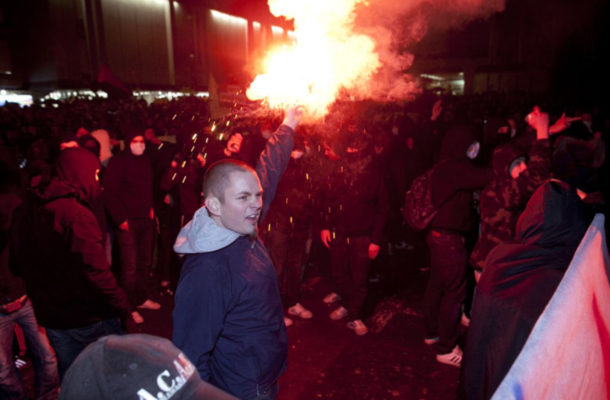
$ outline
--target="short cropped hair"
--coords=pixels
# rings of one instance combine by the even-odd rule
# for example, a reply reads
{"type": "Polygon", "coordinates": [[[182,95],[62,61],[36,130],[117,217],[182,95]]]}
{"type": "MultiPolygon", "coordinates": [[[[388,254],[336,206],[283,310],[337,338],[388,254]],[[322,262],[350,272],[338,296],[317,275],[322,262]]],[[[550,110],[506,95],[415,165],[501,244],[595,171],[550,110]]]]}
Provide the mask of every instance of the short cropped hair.
{"type": "Polygon", "coordinates": [[[207,197],[211,194],[218,198],[223,204],[225,199],[224,195],[229,181],[229,175],[233,172],[248,172],[256,174],[255,170],[249,165],[243,161],[232,159],[225,159],[215,163],[209,168],[204,177],[203,188],[204,197],[207,197]]]}

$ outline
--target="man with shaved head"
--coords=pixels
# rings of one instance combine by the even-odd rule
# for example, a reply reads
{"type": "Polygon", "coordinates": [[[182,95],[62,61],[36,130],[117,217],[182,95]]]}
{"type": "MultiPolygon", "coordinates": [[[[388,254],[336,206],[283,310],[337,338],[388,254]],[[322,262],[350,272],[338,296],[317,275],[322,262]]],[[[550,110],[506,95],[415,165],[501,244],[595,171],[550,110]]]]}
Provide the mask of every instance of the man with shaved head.
{"type": "Polygon", "coordinates": [[[241,399],[275,399],[277,394],[277,382],[286,367],[288,347],[282,307],[276,273],[268,253],[257,234],[257,226],[271,204],[279,181],[289,161],[294,142],[295,130],[302,116],[301,110],[290,106],[285,112],[284,122],[269,140],[254,169],[241,161],[230,159],[220,161],[212,165],[206,174],[203,185],[205,206],[196,212],[191,222],[182,229],[174,247],[177,253],[186,255],[176,294],[173,318],[173,341],[196,366],[203,379],[241,399]]]}

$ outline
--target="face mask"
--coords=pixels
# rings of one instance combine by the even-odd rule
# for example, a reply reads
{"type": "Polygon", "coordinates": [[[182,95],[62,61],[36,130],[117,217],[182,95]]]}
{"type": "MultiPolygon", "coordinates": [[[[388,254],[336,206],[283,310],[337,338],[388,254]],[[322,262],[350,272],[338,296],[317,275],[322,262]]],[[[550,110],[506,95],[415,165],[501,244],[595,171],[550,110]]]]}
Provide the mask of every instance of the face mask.
{"type": "Polygon", "coordinates": [[[143,143],[131,143],[130,146],[131,151],[134,155],[139,156],[143,154],[145,149],[145,144],[143,143]]]}
{"type": "Polygon", "coordinates": [[[480,148],[480,144],[477,142],[473,142],[469,147],[467,151],[467,155],[469,159],[474,160],[477,156],[479,152],[480,148]]]}

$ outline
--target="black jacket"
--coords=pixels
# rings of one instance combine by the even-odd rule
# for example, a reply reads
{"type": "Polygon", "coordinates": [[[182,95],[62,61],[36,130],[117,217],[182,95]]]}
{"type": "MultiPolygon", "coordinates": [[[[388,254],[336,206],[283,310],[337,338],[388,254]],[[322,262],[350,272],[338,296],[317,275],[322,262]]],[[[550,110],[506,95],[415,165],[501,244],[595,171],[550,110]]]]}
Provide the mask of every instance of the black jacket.
{"type": "Polygon", "coordinates": [[[489,255],[477,289],[465,348],[460,381],[460,395],[468,399],[489,399],[502,381],[524,346],[535,324],[553,295],[571,261],[574,254],[587,229],[587,221],[582,203],[575,190],[562,182],[549,181],[541,186],[533,195],[517,224],[517,243],[498,245],[489,255]]]}
{"type": "Polygon", "coordinates": [[[276,197],[265,220],[261,226],[263,230],[278,230],[285,233],[293,231],[300,231],[309,229],[312,223],[315,192],[314,189],[314,181],[310,160],[307,156],[298,159],[290,158],[287,168],[278,186],[276,197]]]}
{"type": "Polygon", "coordinates": [[[104,189],[104,201],[108,212],[114,224],[118,226],[129,219],[140,219],[149,218],[150,210],[153,206],[153,174],[149,159],[145,155],[137,156],[133,155],[127,143],[125,150],[111,159],[106,170],[103,183],[104,189]]]}
{"type": "Polygon", "coordinates": [[[383,238],[383,233],[389,209],[388,195],[383,177],[371,164],[372,159],[370,155],[355,153],[353,160],[349,154],[342,159],[332,163],[326,181],[320,180],[323,187],[321,193],[321,209],[318,213],[319,223],[323,230],[329,230],[341,238],[370,237],[371,243],[380,244],[383,238]]]}
{"type": "Polygon", "coordinates": [[[450,129],[447,133],[443,141],[440,160],[431,178],[431,189],[433,202],[438,212],[431,224],[431,228],[439,228],[463,232],[467,232],[470,226],[473,190],[487,185],[493,179],[493,173],[491,169],[475,167],[467,157],[468,147],[476,140],[473,130],[467,127],[458,126],[450,129]]]}
{"type": "Polygon", "coordinates": [[[162,190],[170,192],[178,198],[176,199],[180,204],[180,212],[183,218],[183,225],[189,222],[192,218],[194,214],[202,205],[203,198],[202,194],[203,188],[203,180],[206,169],[195,159],[182,162],[175,167],[170,166],[161,178],[160,182],[160,186],[162,190]]]}
{"type": "Polygon", "coordinates": [[[67,329],[84,326],[102,320],[119,317],[125,319],[129,315],[130,309],[126,296],[112,274],[103,249],[102,236],[97,220],[89,205],[88,199],[99,195],[101,189],[95,179],[95,165],[100,163],[92,154],[82,149],[68,149],[63,152],[58,162],[58,176],[51,181],[48,186],[35,193],[35,198],[22,204],[15,210],[11,230],[10,264],[12,271],[26,281],[27,293],[33,303],[39,323],[45,327],[55,329],[67,329]]]}

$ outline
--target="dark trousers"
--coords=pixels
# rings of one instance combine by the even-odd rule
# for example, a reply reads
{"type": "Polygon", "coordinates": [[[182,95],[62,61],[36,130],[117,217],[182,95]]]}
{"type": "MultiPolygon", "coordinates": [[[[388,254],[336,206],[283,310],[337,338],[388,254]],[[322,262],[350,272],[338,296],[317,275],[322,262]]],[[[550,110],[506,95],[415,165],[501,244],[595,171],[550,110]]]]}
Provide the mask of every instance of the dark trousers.
{"type": "Polygon", "coordinates": [[[157,216],[159,224],[158,250],[157,255],[157,269],[160,281],[169,281],[176,283],[179,274],[180,260],[177,254],[173,250],[173,246],[181,228],[180,224],[181,218],[177,205],[171,206],[164,203],[157,206],[158,214],[157,216]]]}
{"type": "Polygon", "coordinates": [[[128,219],[129,231],[125,231],[120,229],[115,230],[116,241],[119,247],[121,260],[120,285],[126,293],[133,309],[147,300],[147,285],[152,256],[152,249],[154,230],[154,220],[148,219],[128,219]]]}
{"type": "Polygon", "coordinates": [[[331,242],[330,250],[331,266],[331,273],[337,292],[341,297],[341,304],[348,310],[350,319],[354,320],[362,318],[362,309],[367,293],[367,282],[371,261],[368,255],[368,249],[371,242],[368,237],[359,237],[357,238],[337,238],[331,242]]]}
{"type": "Polygon", "coordinates": [[[309,235],[309,230],[304,230],[289,232],[282,232],[276,229],[267,234],[266,241],[278,277],[283,303],[285,307],[292,307],[299,301],[299,297],[302,280],[302,267],[306,251],[306,246],[309,235]]]}
{"type": "Polygon", "coordinates": [[[423,309],[426,337],[432,338],[438,336],[437,354],[445,354],[451,352],[457,343],[458,327],[460,323],[462,306],[466,297],[466,280],[467,256],[464,237],[459,234],[440,232],[433,230],[426,236],[431,255],[430,274],[424,298],[423,309]]]}
{"type": "Polygon", "coordinates": [[[33,356],[34,360],[36,378],[35,387],[35,393],[36,399],[57,399],[59,395],[59,379],[57,371],[57,360],[43,329],[38,325],[31,302],[28,298],[20,309],[7,315],[0,313],[0,398],[21,400],[26,398],[25,390],[15,370],[12,348],[15,334],[14,330],[16,323],[22,328],[33,356]]]}
{"type": "Polygon", "coordinates": [[[117,318],[97,322],[93,324],[82,327],[69,329],[51,329],[47,328],[47,335],[57,357],[59,373],[62,380],[66,372],[78,355],[91,343],[104,336],[115,334],[119,335],[124,333],[120,320],[117,318]]]}

